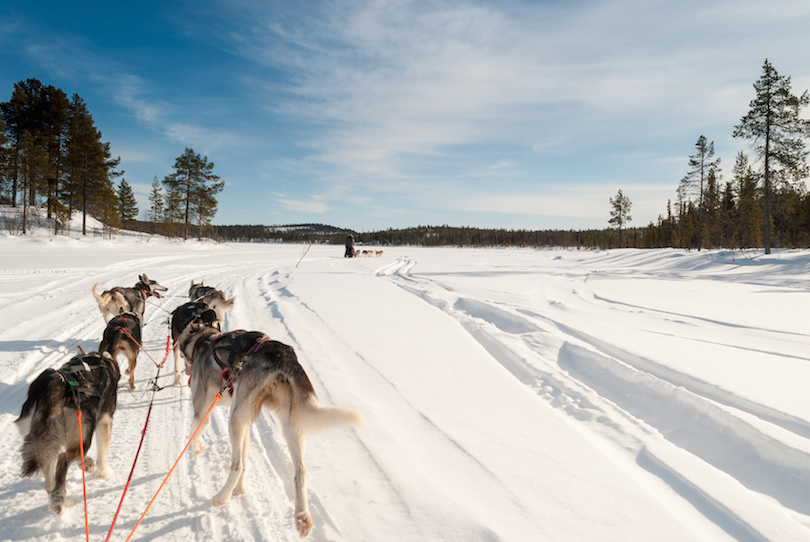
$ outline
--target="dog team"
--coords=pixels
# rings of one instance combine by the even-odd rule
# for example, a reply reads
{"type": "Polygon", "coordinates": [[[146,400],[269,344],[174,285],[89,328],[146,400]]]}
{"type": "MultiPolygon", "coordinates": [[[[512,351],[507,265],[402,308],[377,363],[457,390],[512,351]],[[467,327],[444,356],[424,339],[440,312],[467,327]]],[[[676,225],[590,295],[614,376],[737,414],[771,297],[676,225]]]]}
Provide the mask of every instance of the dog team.
{"type": "MultiPolygon", "coordinates": [[[[221,290],[192,282],[188,293],[190,301],[176,308],[171,317],[171,336],[174,346],[174,384],[181,384],[181,358],[189,377],[194,415],[191,429],[200,428],[191,444],[192,455],[197,456],[206,450],[201,437],[211,423],[205,415],[219,393],[222,398],[217,404],[230,407],[229,429],[232,451],[227,481],[212,500],[213,505],[227,504],[233,494],[244,493],[250,429],[263,407],[273,411],[279,422],[294,466],[295,524],[300,537],[306,537],[311,532],[313,524],[308,506],[303,451],[308,432],[335,427],[363,424],[362,414],[350,409],[320,405],[312,385],[292,348],[255,331],[222,331],[225,313],[234,305],[235,297],[227,299],[221,290]]],[[[47,368],[32,382],[16,423],[23,437],[21,452],[23,477],[29,477],[41,471],[49,498],[49,509],[59,515],[76,501],[66,496],[66,473],[71,464],[79,459],[81,445],[86,456],[94,435],[98,432],[97,461],[86,457],[85,470],[103,478],[111,474],[107,458],[121,372],[118,364],[126,362],[129,389],[135,389],[134,373],[141,342],[141,329],[147,300],[151,297],[161,298],[166,288],[142,274],[133,288],[115,287],[98,295],[95,284],[91,291],[107,324],[97,352],[85,353],[79,347],[79,353],[58,369],[47,368]],[[82,432],[79,436],[77,416],[79,409],[82,413],[82,432]]]]}

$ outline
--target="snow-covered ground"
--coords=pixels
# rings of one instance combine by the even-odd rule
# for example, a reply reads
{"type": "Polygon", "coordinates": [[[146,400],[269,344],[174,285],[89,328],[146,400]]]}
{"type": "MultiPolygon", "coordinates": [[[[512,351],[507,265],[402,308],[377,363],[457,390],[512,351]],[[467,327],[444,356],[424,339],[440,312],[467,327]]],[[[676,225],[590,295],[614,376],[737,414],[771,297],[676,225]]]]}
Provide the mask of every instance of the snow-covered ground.
{"type": "MultiPolygon", "coordinates": [[[[200,279],[238,297],[225,328],[259,330],[295,348],[323,403],[351,407],[364,413],[366,426],[311,435],[305,457],[316,541],[379,541],[810,540],[810,333],[806,316],[810,302],[810,252],[780,252],[776,254],[621,250],[609,251],[425,248],[385,248],[383,257],[343,259],[342,247],[265,244],[213,244],[117,235],[112,239],[0,235],[0,429],[7,437],[0,458],[0,540],[54,540],[84,537],[81,474],[75,465],[68,474],[68,493],[80,502],[60,517],[49,512],[41,479],[22,479],[18,451],[22,440],[13,425],[30,383],[44,368],[60,366],[80,347],[96,350],[105,324],[89,290],[133,285],[142,272],[169,288],[168,296],[147,305],[144,344],[158,362],[165,352],[168,312],[185,301],[190,281],[200,279]]],[[[292,466],[274,417],[267,411],[260,416],[251,432],[248,493],[217,509],[209,501],[225,481],[230,455],[226,409],[217,408],[202,457],[184,456],[134,535],[133,540],[294,540],[292,466]]],[[[171,358],[161,374],[143,449],[111,540],[125,540],[190,437],[192,412],[188,386],[171,387],[171,358]]],[[[87,480],[91,539],[106,537],[128,476],[153,394],[147,387],[157,368],[143,353],[136,372],[138,391],[120,390],[110,454],[113,477],[87,480]]]]}

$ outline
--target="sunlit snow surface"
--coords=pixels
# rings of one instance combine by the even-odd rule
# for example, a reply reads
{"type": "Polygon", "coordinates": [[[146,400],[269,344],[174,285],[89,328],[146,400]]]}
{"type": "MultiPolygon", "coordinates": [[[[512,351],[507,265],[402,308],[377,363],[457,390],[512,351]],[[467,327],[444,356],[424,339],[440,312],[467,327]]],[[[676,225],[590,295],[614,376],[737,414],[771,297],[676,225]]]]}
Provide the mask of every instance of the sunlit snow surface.
{"type": "MultiPolygon", "coordinates": [[[[159,362],[165,355],[168,313],[186,300],[190,282],[202,280],[238,297],[225,328],[259,330],[294,347],[323,404],[352,407],[364,413],[366,426],[311,435],[305,456],[315,541],[383,541],[810,540],[810,252],[751,253],[616,250],[612,251],[382,247],[381,257],[343,259],[343,247],[266,244],[187,243],[137,235],[51,237],[42,232],[25,237],[0,234],[0,426],[6,438],[0,466],[0,540],[51,540],[84,538],[81,475],[76,465],[69,472],[67,490],[79,503],[60,517],[49,512],[41,478],[22,479],[18,451],[22,440],[13,424],[32,380],[44,369],[67,362],[78,346],[95,351],[105,325],[90,290],[133,285],[142,272],[170,289],[165,298],[148,303],[143,333],[146,350],[159,362]]],[[[210,448],[202,457],[184,456],[134,535],[133,540],[295,540],[292,469],[284,441],[270,411],[262,412],[252,429],[247,492],[219,509],[209,503],[226,479],[230,456],[226,408],[217,408],[205,440],[210,448]]],[[[125,540],[191,435],[190,388],[171,386],[172,357],[160,377],[143,449],[111,540],[125,540]]],[[[147,387],[158,370],[143,353],[136,369],[136,392],[120,389],[110,454],[113,477],[87,480],[91,540],[107,536],[133,461],[153,393],[147,387]]]]}

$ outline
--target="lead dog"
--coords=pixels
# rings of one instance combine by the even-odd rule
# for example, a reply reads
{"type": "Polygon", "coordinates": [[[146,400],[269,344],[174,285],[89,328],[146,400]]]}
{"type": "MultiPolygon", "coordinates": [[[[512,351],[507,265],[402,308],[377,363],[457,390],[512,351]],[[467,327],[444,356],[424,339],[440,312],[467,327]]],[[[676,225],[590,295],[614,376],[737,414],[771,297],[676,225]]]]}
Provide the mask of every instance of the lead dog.
{"type": "Polygon", "coordinates": [[[126,371],[129,376],[128,383],[130,390],[135,390],[134,376],[137,358],[142,340],[140,320],[134,313],[125,313],[113,317],[108,323],[98,349],[99,353],[107,352],[114,360],[118,361],[119,356],[123,356],[128,363],[128,370],[126,371]]]}
{"type": "Polygon", "coordinates": [[[196,285],[192,279],[189,291],[189,297],[192,302],[202,302],[215,311],[219,319],[220,329],[223,326],[225,313],[231,309],[237,296],[227,299],[222,291],[212,287],[204,285],[204,281],[196,285]]]}
{"type": "MultiPolygon", "coordinates": [[[[194,412],[192,428],[198,427],[224,384],[232,385],[232,394],[224,393],[219,404],[230,407],[230,433],[232,448],[232,456],[227,482],[211,501],[215,506],[228,503],[233,493],[240,494],[245,492],[245,476],[248,453],[250,428],[264,406],[273,411],[280,423],[295,471],[295,523],[300,536],[305,538],[311,531],[313,524],[308,507],[303,453],[308,432],[332,427],[362,424],[364,418],[352,409],[320,406],[310,381],[291,347],[269,339],[260,332],[239,332],[221,333],[216,329],[197,320],[192,322],[180,333],[179,342],[182,354],[191,366],[191,387],[194,412]]],[[[205,419],[192,444],[192,453],[196,456],[206,451],[201,436],[210,424],[210,417],[205,419]]]]}
{"type": "Polygon", "coordinates": [[[120,373],[116,362],[107,354],[90,353],[77,355],[58,369],[46,369],[30,385],[27,398],[15,423],[23,437],[21,452],[23,477],[29,477],[41,471],[45,479],[45,489],[49,495],[49,509],[61,515],[65,508],[76,504],[73,499],[66,497],[65,483],[68,467],[80,457],[80,445],[77,415],[78,408],[82,410],[82,436],[83,448],[85,455],[91,444],[94,433],[99,430],[97,465],[89,458],[85,458],[86,470],[91,473],[95,468],[97,477],[108,477],[111,473],[107,462],[113,415],[116,407],[117,389],[120,373]]]}
{"type": "Polygon", "coordinates": [[[132,288],[116,287],[106,291],[99,295],[96,291],[97,283],[92,287],[92,291],[106,324],[116,315],[128,312],[135,313],[142,321],[145,310],[145,300],[151,296],[161,297],[160,292],[167,291],[167,288],[148,278],[145,273],[139,276],[139,281],[132,288]]]}

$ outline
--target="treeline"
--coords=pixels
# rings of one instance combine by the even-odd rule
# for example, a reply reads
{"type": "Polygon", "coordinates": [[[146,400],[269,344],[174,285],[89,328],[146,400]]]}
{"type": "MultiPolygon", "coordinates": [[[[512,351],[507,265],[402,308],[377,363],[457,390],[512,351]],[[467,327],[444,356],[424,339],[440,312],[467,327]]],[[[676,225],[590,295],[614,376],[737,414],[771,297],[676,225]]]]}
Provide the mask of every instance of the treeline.
{"type": "MultiPolygon", "coordinates": [[[[373,232],[361,232],[320,224],[301,224],[280,226],[250,225],[210,226],[206,231],[206,235],[216,240],[226,242],[281,242],[343,245],[347,235],[352,235],[356,244],[380,246],[436,246],[491,247],[498,246],[533,247],[573,246],[587,248],[615,247],[619,245],[617,232],[611,229],[582,231],[545,230],[541,231],[494,229],[484,229],[468,227],[436,226],[420,226],[402,229],[390,229],[373,232]]],[[[631,246],[641,243],[643,229],[624,230],[624,240],[630,239],[631,246]]],[[[150,231],[151,225],[142,221],[137,228],[143,231],[150,231]]]]}
{"type": "MultiPolygon", "coordinates": [[[[32,78],[16,83],[9,101],[0,103],[0,205],[22,206],[21,233],[26,234],[28,226],[29,209],[40,207],[47,210],[47,217],[58,235],[76,210],[82,213],[82,234],[87,234],[87,215],[98,219],[110,230],[120,227],[132,228],[136,223],[139,210],[132,188],[123,178],[117,186],[112,181],[125,173],[116,169],[120,164],[120,157],[111,157],[110,144],[104,141],[83,99],[76,93],[69,99],[64,91],[32,78]]],[[[159,182],[155,177],[149,197],[150,208],[146,212],[155,233],[188,237],[195,228],[198,237],[202,236],[204,228],[209,225],[217,210],[217,194],[224,188],[224,182],[213,172],[214,164],[187,147],[175,161],[174,172],[159,182]]]]}

